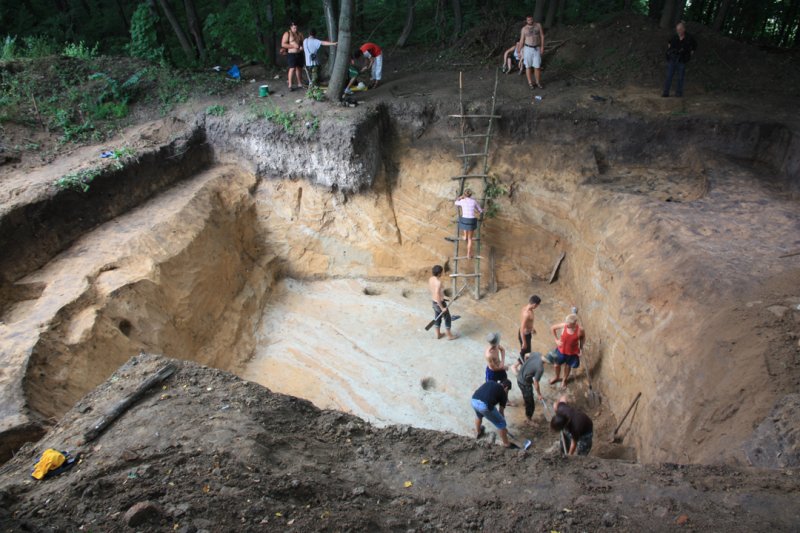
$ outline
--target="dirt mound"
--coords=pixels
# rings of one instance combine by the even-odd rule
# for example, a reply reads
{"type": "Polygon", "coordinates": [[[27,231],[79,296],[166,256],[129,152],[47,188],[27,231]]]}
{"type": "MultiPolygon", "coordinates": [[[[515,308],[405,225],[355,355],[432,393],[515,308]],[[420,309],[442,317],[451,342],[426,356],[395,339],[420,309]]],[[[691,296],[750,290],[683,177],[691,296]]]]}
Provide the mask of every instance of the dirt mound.
{"type": "Polygon", "coordinates": [[[142,354],[131,359],[106,382],[79,402],[39,444],[26,446],[0,472],[0,519],[8,530],[122,530],[127,525],[145,531],[252,530],[262,528],[289,530],[509,530],[517,528],[568,531],[609,527],[662,530],[678,521],[702,530],[796,529],[798,490],[791,469],[782,474],[729,468],[667,465],[646,467],[630,463],[579,458],[566,460],[554,455],[536,456],[445,433],[413,429],[405,426],[376,429],[358,418],[315,408],[309,402],[277,394],[229,374],[190,363],[173,362],[179,370],[128,410],[92,443],[80,446],[81,435],[111,407],[169,360],[142,354]],[[50,447],[82,453],[80,464],[62,475],[39,483],[32,480],[29,473],[43,450],[50,447]]]}

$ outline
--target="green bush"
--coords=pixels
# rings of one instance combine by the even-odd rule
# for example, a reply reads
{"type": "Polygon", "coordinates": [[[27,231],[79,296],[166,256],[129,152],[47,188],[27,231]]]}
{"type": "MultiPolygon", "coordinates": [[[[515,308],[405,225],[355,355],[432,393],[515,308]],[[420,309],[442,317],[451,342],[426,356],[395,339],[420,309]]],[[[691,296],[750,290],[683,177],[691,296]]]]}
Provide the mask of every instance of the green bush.
{"type": "Polygon", "coordinates": [[[95,44],[94,48],[89,48],[82,40],[77,43],[66,43],[63,52],[63,56],[79,59],[89,59],[97,57],[99,44],[95,44]]]}
{"type": "Polygon", "coordinates": [[[36,58],[54,55],[58,52],[58,46],[56,42],[49,38],[44,36],[27,36],[22,39],[25,46],[25,57],[36,58]]]}
{"type": "Polygon", "coordinates": [[[55,184],[62,189],[68,189],[84,193],[88,192],[91,182],[102,173],[102,169],[99,167],[94,167],[96,168],[85,169],[65,175],[55,181],[55,184]]]}
{"type": "Polygon", "coordinates": [[[16,37],[8,35],[2,40],[2,46],[0,46],[0,60],[5,61],[15,59],[17,50],[16,41],[16,37]]]}
{"type": "Polygon", "coordinates": [[[284,112],[278,106],[272,107],[268,105],[263,106],[254,108],[255,115],[259,118],[263,118],[275,124],[282,126],[287,133],[294,133],[294,123],[297,118],[296,112],[284,112]]]}
{"type": "Polygon", "coordinates": [[[206,110],[206,114],[212,115],[215,116],[220,116],[224,115],[225,111],[225,107],[221,105],[211,105],[213,106],[209,106],[206,110]]]}
{"type": "Polygon", "coordinates": [[[131,56],[158,63],[165,63],[165,51],[163,45],[158,45],[157,33],[156,29],[159,18],[145,3],[141,2],[132,16],[130,26],[130,41],[126,48],[128,52],[131,56]]]}

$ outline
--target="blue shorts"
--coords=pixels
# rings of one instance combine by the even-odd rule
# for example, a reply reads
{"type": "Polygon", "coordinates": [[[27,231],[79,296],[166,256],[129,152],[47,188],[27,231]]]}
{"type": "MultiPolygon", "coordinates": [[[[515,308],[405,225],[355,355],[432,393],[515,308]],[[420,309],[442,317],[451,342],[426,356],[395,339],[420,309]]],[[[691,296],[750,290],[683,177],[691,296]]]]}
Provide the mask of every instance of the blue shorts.
{"type": "Polygon", "coordinates": [[[459,217],[458,226],[459,230],[466,231],[473,231],[477,229],[477,218],[471,218],[459,217]]]}
{"type": "Polygon", "coordinates": [[[556,348],[547,354],[546,357],[549,363],[557,365],[567,364],[572,368],[578,368],[580,365],[580,357],[576,355],[564,355],[556,348]]]}
{"type": "Polygon", "coordinates": [[[495,382],[499,382],[507,379],[507,372],[504,370],[498,371],[494,371],[487,367],[486,366],[485,373],[485,381],[487,382],[491,381],[495,382]]]}
{"type": "Polygon", "coordinates": [[[478,419],[483,419],[484,417],[495,425],[495,427],[499,430],[505,429],[507,425],[504,417],[498,410],[494,409],[489,410],[487,405],[483,401],[473,398],[471,403],[476,415],[478,419]]]}

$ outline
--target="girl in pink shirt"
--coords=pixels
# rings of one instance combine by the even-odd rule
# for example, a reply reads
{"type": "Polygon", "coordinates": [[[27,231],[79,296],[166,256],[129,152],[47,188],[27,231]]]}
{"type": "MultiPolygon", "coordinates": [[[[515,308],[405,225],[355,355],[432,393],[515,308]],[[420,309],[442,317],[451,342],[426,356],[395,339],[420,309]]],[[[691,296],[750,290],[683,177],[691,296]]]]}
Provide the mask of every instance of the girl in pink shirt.
{"type": "Polygon", "coordinates": [[[477,227],[478,220],[475,212],[482,213],[482,210],[478,202],[472,198],[472,191],[469,189],[465,189],[463,194],[455,201],[455,205],[461,208],[458,225],[460,230],[464,230],[464,238],[467,242],[467,256],[472,259],[472,245],[474,232],[477,227]]]}

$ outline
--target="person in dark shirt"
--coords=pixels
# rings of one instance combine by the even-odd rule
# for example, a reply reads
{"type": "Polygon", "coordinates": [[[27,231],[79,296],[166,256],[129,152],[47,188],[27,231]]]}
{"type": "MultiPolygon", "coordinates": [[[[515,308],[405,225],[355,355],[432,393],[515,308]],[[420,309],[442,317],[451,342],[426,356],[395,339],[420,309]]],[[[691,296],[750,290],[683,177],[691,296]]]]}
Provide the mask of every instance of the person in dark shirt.
{"type": "Polygon", "coordinates": [[[696,50],[697,46],[695,39],[686,32],[685,23],[682,21],[676,25],[676,34],[669,40],[666,55],[668,63],[667,77],[665,83],[662,96],[668,98],[672,82],[673,77],[677,71],[678,78],[675,96],[682,97],[683,93],[686,65],[690,60],[696,50]]]}
{"type": "Polygon", "coordinates": [[[593,422],[586,414],[579,410],[568,405],[566,396],[562,396],[555,402],[554,407],[555,413],[550,422],[551,429],[555,431],[562,431],[568,448],[568,455],[573,455],[577,452],[578,455],[588,455],[592,447],[593,429],[593,422]]]}
{"type": "Polygon", "coordinates": [[[507,400],[508,391],[511,389],[511,382],[507,379],[499,382],[489,381],[480,386],[473,394],[471,403],[476,415],[475,427],[476,433],[476,438],[480,438],[483,434],[485,429],[481,422],[484,417],[494,424],[498,430],[503,445],[507,448],[517,448],[519,447],[509,441],[506,421],[503,415],[507,400]]]}

